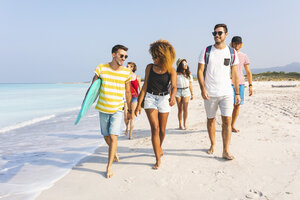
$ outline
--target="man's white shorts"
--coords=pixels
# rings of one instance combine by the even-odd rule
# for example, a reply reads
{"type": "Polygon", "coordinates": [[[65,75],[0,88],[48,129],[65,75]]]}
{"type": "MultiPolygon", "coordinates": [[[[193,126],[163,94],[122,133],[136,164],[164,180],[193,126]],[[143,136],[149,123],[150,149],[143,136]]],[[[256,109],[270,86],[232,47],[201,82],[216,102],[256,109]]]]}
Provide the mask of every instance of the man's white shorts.
{"type": "Polygon", "coordinates": [[[222,116],[232,116],[233,108],[233,96],[231,95],[227,95],[229,96],[214,97],[210,97],[210,99],[208,100],[204,100],[205,109],[206,113],[208,119],[212,119],[215,118],[218,107],[220,107],[221,115],[222,116]]]}

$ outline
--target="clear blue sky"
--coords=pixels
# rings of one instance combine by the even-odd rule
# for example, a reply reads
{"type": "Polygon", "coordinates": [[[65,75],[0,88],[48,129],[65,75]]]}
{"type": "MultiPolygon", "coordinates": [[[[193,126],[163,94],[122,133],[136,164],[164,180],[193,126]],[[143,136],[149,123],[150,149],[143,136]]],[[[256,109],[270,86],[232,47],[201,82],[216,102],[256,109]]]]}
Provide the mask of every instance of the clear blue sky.
{"type": "Polygon", "coordinates": [[[243,37],[244,46],[242,51],[248,54],[253,68],[260,68],[286,65],[292,62],[300,62],[299,46],[300,42],[300,11],[300,1],[296,0],[275,1],[267,0],[250,0],[246,1],[220,0],[209,1],[195,0],[155,0],[151,1],[133,0],[120,1],[62,0],[0,0],[0,65],[1,69],[0,78],[0,83],[10,83],[14,82],[29,83],[40,83],[91,81],[94,68],[100,63],[106,63],[111,61],[111,47],[116,44],[123,44],[129,48],[127,61],[135,61],[138,67],[137,73],[143,75],[145,66],[152,61],[148,52],[149,44],[158,39],[168,39],[175,48],[178,57],[186,58],[193,74],[196,74],[197,60],[200,50],[214,42],[211,33],[215,24],[220,23],[226,23],[229,29],[228,44],[233,36],[238,35],[243,37]]]}

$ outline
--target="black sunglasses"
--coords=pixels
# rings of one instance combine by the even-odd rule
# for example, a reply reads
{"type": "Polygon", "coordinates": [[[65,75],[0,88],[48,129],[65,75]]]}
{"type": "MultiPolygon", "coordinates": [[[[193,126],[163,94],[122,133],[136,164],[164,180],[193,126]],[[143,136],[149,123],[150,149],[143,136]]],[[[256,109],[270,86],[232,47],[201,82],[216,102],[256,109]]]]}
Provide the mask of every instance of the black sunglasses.
{"type": "Polygon", "coordinates": [[[120,54],[120,58],[121,58],[125,57],[126,60],[128,57],[128,55],[126,55],[120,54]]]}
{"type": "Polygon", "coordinates": [[[211,33],[213,34],[211,35],[216,36],[218,34],[220,36],[224,33],[221,31],[215,31],[211,33]]]}

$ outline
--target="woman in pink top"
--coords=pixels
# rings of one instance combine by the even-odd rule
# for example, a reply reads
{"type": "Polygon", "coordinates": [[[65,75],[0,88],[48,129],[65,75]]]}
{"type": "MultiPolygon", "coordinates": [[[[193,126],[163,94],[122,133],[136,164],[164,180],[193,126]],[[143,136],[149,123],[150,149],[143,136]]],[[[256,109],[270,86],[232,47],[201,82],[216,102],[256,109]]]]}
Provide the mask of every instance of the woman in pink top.
{"type": "MultiPolygon", "coordinates": [[[[132,96],[131,105],[131,110],[134,111],[135,111],[137,104],[137,100],[141,86],[141,77],[135,74],[135,72],[137,69],[137,67],[135,63],[133,62],[128,62],[127,67],[128,69],[132,70],[133,73],[131,79],[131,92],[132,96]]],[[[134,126],[134,114],[131,119],[132,120],[126,121],[125,122],[126,126],[126,130],[125,135],[128,135],[128,130],[129,132],[129,139],[132,139],[132,133],[134,126]],[[130,124],[130,130],[129,127],[129,122],[130,124]]]]}
{"type": "MultiPolygon", "coordinates": [[[[231,124],[232,128],[232,132],[239,132],[239,130],[235,128],[235,123],[237,119],[239,112],[239,107],[244,101],[244,95],[245,81],[243,71],[243,66],[246,72],[249,85],[249,96],[252,96],[253,92],[252,85],[252,74],[250,70],[249,64],[250,64],[248,57],[245,53],[239,52],[243,45],[241,36],[233,36],[232,40],[230,45],[238,52],[239,63],[237,67],[238,68],[239,84],[239,89],[241,101],[240,104],[234,105],[234,107],[232,115],[232,122],[231,124]]],[[[235,96],[235,90],[233,86],[234,98],[235,96]]]]}

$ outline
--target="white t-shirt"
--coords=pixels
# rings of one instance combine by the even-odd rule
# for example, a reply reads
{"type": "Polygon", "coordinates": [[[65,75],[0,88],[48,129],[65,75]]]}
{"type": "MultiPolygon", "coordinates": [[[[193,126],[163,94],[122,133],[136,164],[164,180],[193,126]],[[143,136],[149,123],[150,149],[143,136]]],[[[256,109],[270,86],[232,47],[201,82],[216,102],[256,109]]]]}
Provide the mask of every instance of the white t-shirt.
{"type": "Polygon", "coordinates": [[[189,87],[189,82],[192,82],[193,80],[192,74],[188,77],[190,78],[186,78],[184,75],[180,74],[181,75],[177,75],[177,88],[185,88],[189,87]]]}
{"type": "MultiPolygon", "coordinates": [[[[231,70],[230,62],[231,56],[230,51],[228,46],[227,46],[223,49],[216,49],[213,45],[210,52],[209,60],[206,71],[205,78],[205,87],[210,97],[218,97],[222,96],[233,95],[233,89],[232,89],[230,76],[231,70]],[[229,59],[229,61],[224,59],[229,59]]],[[[204,56],[206,48],[204,49],[203,49],[199,57],[198,62],[201,64],[205,64],[205,60],[204,56]]],[[[233,65],[235,65],[239,64],[239,60],[237,54],[238,53],[234,50],[235,55],[235,59],[233,65]]]]}

